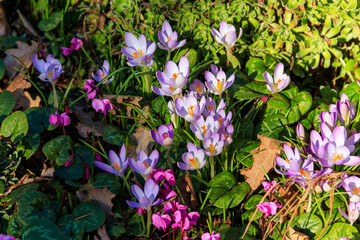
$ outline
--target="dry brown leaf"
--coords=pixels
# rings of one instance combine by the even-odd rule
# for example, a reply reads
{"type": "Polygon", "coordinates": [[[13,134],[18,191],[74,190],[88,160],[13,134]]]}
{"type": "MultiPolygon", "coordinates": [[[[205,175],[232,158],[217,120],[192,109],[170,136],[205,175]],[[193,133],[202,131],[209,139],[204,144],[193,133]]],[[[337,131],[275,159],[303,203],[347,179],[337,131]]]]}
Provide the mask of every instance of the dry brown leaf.
{"type": "Polygon", "coordinates": [[[80,136],[84,137],[82,138],[87,138],[89,133],[93,132],[93,126],[95,130],[95,133],[94,131],[95,136],[102,136],[104,131],[105,125],[105,124],[99,121],[92,121],[95,116],[95,112],[91,111],[92,112],[85,112],[83,107],[82,107],[80,103],[76,103],[72,109],[72,112],[76,115],[80,122],[79,122],[77,126],[76,126],[79,132],[80,136]]]}
{"type": "Polygon", "coordinates": [[[22,22],[25,28],[35,37],[39,36],[38,35],[38,34],[31,24],[21,12],[19,9],[17,11],[18,15],[22,22]]]}
{"type": "Polygon", "coordinates": [[[10,194],[13,190],[24,185],[35,182],[46,181],[50,180],[50,178],[41,177],[29,178],[29,174],[27,173],[14,185],[13,185],[7,189],[6,188],[6,192],[2,194],[3,193],[0,193],[0,197],[6,196],[10,194]]]}
{"type": "Polygon", "coordinates": [[[246,177],[246,181],[250,186],[253,192],[260,186],[261,182],[265,180],[265,173],[268,173],[274,166],[275,162],[275,158],[281,154],[282,150],[281,145],[285,143],[285,142],[264,136],[257,135],[261,142],[260,146],[251,152],[254,152],[253,157],[254,161],[252,167],[241,169],[240,173],[246,177]]]}
{"type": "Polygon", "coordinates": [[[5,12],[1,3],[0,1],[0,36],[10,35],[9,34],[11,33],[11,29],[8,23],[5,12]]]}
{"type": "Polygon", "coordinates": [[[23,107],[24,110],[33,107],[39,107],[40,105],[41,100],[39,96],[36,96],[35,100],[34,98],[33,100],[31,96],[26,90],[24,93],[24,90],[20,88],[13,92],[13,94],[16,100],[16,104],[15,108],[23,107]]]}
{"type": "MultiPolygon", "coordinates": [[[[136,107],[141,108],[141,106],[139,102],[142,100],[142,97],[138,96],[123,95],[121,96],[117,96],[116,99],[117,103],[121,104],[124,103],[131,104],[135,106],[136,107]]],[[[128,116],[132,116],[132,108],[128,106],[126,106],[126,115],[128,116]]]]}
{"type": "Polygon", "coordinates": [[[128,147],[128,151],[129,157],[136,159],[137,155],[140,151],[144,151],[148,156],[151,152],[154,144],[149,130],[139,127],[138,127],[137,131],[129,136],[131,140],[133,140],[136,145],[137,146],[130,146],[128,147]]]}
{"type": "Polygon", "coordinates": [[[111,240],[106,231],[106,228],[104,224],[103,227],[99,228],[98,229],[98,234],[100,238],[100,239],[96,236],[94,236],[94,240],[111,240]]]}
{"type": "Polygon", "coordinates": [[[7,87],[6,90],[12,92],[16,91],[18,89],[26,89],[31,87],[31,83],[27,81],[25,76],[22,74],[20,73],[16,75],[16,76],[7,87]]]}
{"type": "Polygon", "coordinates": [[[91,183],[87,183],[83,185],[82,185],[76,193],[77,198],[81,201],[93,201],[101,207],[104,211],[108,219],[115,217],[112,211],[113,204],[111,199],[115,197],[115,195],[106,188],[94,188],[94,187],[91,183]]]}
{"type": "Polygon", "coordinates": [[[20,41],[16,41],[18,48],[10,49],[6,50],[5,52],[7,55],[4,60],[4,64],[7,71],[9,73],[10,79],[14,78],[18,71],[17,72],[16,68],[19,69],[24,70],[24,68],[21,62],[19,62],[16,58],[12,57],[15,56],[20,59],[27,68],[29,68],[32,64],[32,56],[37,53],[39,43],[34,41],[31,41],[32,45],[27,45],[29,44],[20,41]]]}
{"type": "Polygon", "coordinates": [[[44,162],[43,164],[43,169],[40,176],[43,177],[47,177],[52,178],[54,175],[55,169],[52,167],[48,168],[46,164],[44,162]]]}
{"type": "Polygon", "coordinates": [[[186,205],[191,207],[191,209],[197,209],[199,205],[194,189],[191,179],[188,175],[188,173],[187,173],[178,186],[182,196],[186,204],[186,205]]]}
{"type": "Polygon", "coordinates": [[[291,237],[285,236],[285,239],[287,240],[309,240],[309,237],[306,235],[302,233],[296,231],[292,228],[290,226],[289,231],[289,236],[291,237]]]}

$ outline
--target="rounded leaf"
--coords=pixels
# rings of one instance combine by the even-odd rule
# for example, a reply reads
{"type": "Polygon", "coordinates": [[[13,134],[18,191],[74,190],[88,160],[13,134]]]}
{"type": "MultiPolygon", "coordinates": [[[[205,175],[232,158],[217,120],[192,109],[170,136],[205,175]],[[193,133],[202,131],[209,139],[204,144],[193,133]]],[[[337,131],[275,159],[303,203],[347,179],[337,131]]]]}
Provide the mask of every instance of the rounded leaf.
{"type": "Polygon", "coordinates": [[[11,136],[11,141],[13,142],[17,142],[27,134],[28,128],[28,124],[26,115],[22,112],[18,111],[14,112],[10,115],[11,116],[6,117],[1,126],[1,133],[4,137],[8,137],[11,136]]]}
{"type": "Polygon", "coordinates": [[[97,229],[103,225],[105,221],[105,214],[103,210],[96,204],[92,202],[86,202],[79,205],[73,210],[73,215],[74,219],[80,218],[79,219],[75,221],[80,221],[84,223],[85,227],[85,232],[89,232],[97,229]]]}

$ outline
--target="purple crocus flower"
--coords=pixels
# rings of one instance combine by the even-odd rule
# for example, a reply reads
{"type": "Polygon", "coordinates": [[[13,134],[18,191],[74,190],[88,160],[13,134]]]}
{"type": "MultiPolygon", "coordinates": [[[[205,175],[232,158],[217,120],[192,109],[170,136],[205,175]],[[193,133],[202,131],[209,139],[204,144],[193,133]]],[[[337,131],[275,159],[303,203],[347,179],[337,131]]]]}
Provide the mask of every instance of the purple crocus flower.
{"type": "Polygon", "coordinates": [[[81,47],[82,45],[83,47],[83,43],[82,40],[79,39],[75,37],[73,39],[72,37],[71,43],[70,41],[71,45],[71,47],[70,48],[62,47],[61,46],[62,53],[64,56],[68,56],[73,50],[78,51],[81,47]]]}
{"type": "Polygon", "coordinates": [[[201,115],[197,117],[195,121],[195,124],[191,124],[190,127],[191,129],[199,140],[204,140],[209,138],[213,135],[212,134],[218,131],[220,127],[220,123],[219,122],[214,120],[214,117],[210,116],[209,115],[206,119],[206,121],[203,116],[202,117],[201,115]]]}
{"type": "Polygon", "coordinates": [[[225,128],[221,128],[219,131],[220,136],[221,134],[221,138],[224,142],[225,147],[226,146],[232,143],[233,141],[232,137],[234,130],[234,128],[232,124],[230,124],[225,128]]]}
{"type": "Polygon", "coordinates": [[[242,35],[243,31],[241,27],[239,30],[239,34],[237,38],[236,37],[236,30],[234,26],[230,24],[228,24],[224,21],[221,21],[219,31],[214,28],[211,29],[211,32],[217,42],[225,46],[227,53],[230,53],[232,48],[237,41],[239,40],[242,35]]]}
{"type": "Polygon", "coordinates": [[[207,139],[204,140],[203,145],[207,155],[210,156],[215,156],[221,154],[222,150],[223,152],[224,142],[221,138],[220,134],[218,133],[213,133],[211,137],[207,139]]]}
{"type": "Polygon", "coordinates": [[[360,178],[356,176],[351,176],[346,178],[345,178],[342,183],[342,185],[343,187],[350,197],[350,202],[359,203],[360,201],[360,178]]]}
{"type": "Polygon", "coordinates": [[[158,212],[152,215],[152,223],[158,230],[162,229],[165,232],[168,226],[171,222],[171,217],[167,214],[165,214],[161,215],[160,212],[158,212]]]}
{"type": "Polygon", "coordinates": [[[49,118],[49,123],[55,125],[59,126],[58,127],[62,125],[62,126],[66,126],[69,125],[71,121],[69,116],[68,116],[66,112],[60,114],[60,117],[58,113],[59,112],[55,112],[55,114],[51,114],[49,118]]]}
{"type": "MultiPolygon", "coordinates": [[[[107,60],[105,60],[101,69],[97,69],[96,74],[92,74],[93,78],[98,82],[102,81],[104,78],[110,74],[110,66],[107,60]]],[[[103,84],[107,84],[113,81],[114,79],[114,77],[107,79],[104,81],[103,80],[103,84]]]]}
{"type": "Polygon", "coordinates": [[[205,118],[206,117],[209,115],[214,116],[220,111],[225,109],[226,105],[223,99],[221,99],[219,104],[220,105],[216,106],[216,101],[210,97],[207,97],[205,103],[205,108],[202,114],[205,118]]]}
{"type": "Polygon", "coordinates": [[[145,178],[143,179],[148,179],[149,176],[155,167],[157,163],[159,158],[159,154],[158,150],[154,150],[149,156],[143,151],[139,151],[137,161],[129,157],[129,164],[132,169],[136,172],[140,174],[145,178]]]}
{"type": "Polygon", "coordinates": [[[187,152],[182,155],[182,159],[184,163],[178,162],[177,164],[180,169],[185,170],[194,170],[203,168],[206,165],[205,152],[204,150],[191,143],[188,143],[187,146],[188,152],[187,152]]]}
{"type": "Polygon", "coordinates": [[[114,108],[113,107],[109,99],[102,99],[104,100],[98,99],[93,99],[92,104],[92,106],[96,111],[97,112],[101,111],[104,115],[106,118],[107,112],[108,111],[109,111],[114,108]]]}
{"type": "Polygon", "coordinates": [[[0,240],[16,240],[16,238],[10,235],[0,234],[0,240]]]}
{"type": "Polygon", "coordinates": [[[350,102],[346,94],[344,92],[341,97],[340,101],[337,101],[336,104],[337,114],[342,125],[343,123],[345,126],[351,123],[351,122],[355,117],[355,107],[353,102],[350,102]]]}
{"type": "Polygon", "coordinates": [[[41,59],[39,61],[37,53],[36,55],[35,53],[32,58],[33,64],[36,69],[40,72],[39,78],[43,81],[48,82],[52,82],[56,80],[63,72],[62,66],[59,60],[54,58],[51,54],[48,54],[47,58],[46,59],[46,63],[45,61],[41,59]]]}
{"type": "Polygon", "coordinates": [[[187,83],[189,74],[190,72],[189,67],[189,63],[188,59],[184,55],[180,60],[178,65],[172,61],[168,61],[165,66],[165,72],[159,71],[156,72],[156,75],[160,83],[161,88],[159,88],[152,86],[153,91],[157,94],[160,95],[174,96],[180,94],[182,90],[187,83]]]}
{"type": "Polygon", "coordinates": [[[219,112],[215,115],[214,116],[214,120],[219,123],[219,127],[220,129],[224,129],[230,124],[232,117],[232,112],[230,111],[226,114],[225,110],[221,109],[223,110],[217,111],[219,112]]]}
{"type": "Polygon", "coordinates": [[[305,131],[303,126],[301,123],[297,125],[296,130],[297,137],[303,141],[305,140],[305,131]]]}
{"type": "Polygon", "coordinates": [[[350,224],[353,225],[355,221],[359,218],[360,214],[360,203],[358,203],[350,202],[348,206],[349,207],[348,212],[349,212],[348,216],[339,206],[338,209],[339,211],[344,217],[345,218],[350,221],[350,224]]]}
{"type": "Polygon", "coordinates": [[[227,79],[226,75],[224,71],[223,72],[221,67],[220,66],[220,71],[215,65],[211,65],[210,68],[211,68],[211,72],[209,71],[205,71],[205,77],[206,81],[205,84],[209,91],[214,94],[217,95],[221,95],[226,89],[232,85],[235,79],[235,75],[233,74],[227,79]]]}
{"type": "Polygon", "coordinates": [[[150,178],[146,180],[144,187],[144,191],[139,187],[136,185],[132,185],[131,188],[132,192],[136,198],[139,202],[139,203],[127,200],[126,201],[128,205],[135,208],[139,208],[144,209],[148,211],[151,209],[151,206],[155,206],[161,203],[162,199],[159,198],[158,200],[154,201],[157,196],[159,192],[159,185],[154,182],[151,178],[150,178]]]}
{"type": "Polygon", "coordinates": [[[255,205],[259,208],[259,211],[263,213],[264,213],[266,217],[270,216],[271,214],[272,216],[275,215],[277,213],[277,209],[282,207],[281,205],[277,204],[274,202],[264,202],[260,204],[255,205]]]}
{"type": "Polygon", "coordinates": [[[214,232],[213,230],[211,234],[207,232],[207,233],[202,234],[201,239],[202,240],[220,240],[221,236],[221,234],[219,233],[215,234],[215,230],[214,232]]]}
{"type": "Polygon", "coordinates": [[[205,105],[205,98],[204,96],[201,98],[199,104],[196,97],[192,95],[187,95],[182,98],[179,98],[179,97],[175,99],[175,107],[176,113],[187,121],[190,122],[195,122],[196,118],[204,111],[205,105]]]}
{"type": "Polygon", "coordinates": [[[158,132],[152,129],[151,131],[151,135],[154,141],[166,147],[168,147],[173,143],[174,133],[173,127],[172,124],[168,124],[170,125],[162,125],[158,128],[158,132]]]}
{"type": "Polygon", "coordinates": [[[162,30],[158,32],[158,37],[160,42],[158,43],[157,44],[159,48],[164,50],[171,51],[172,51],[183,46],[186,42],[186,40],[183,40],[178,43],[177,44],[178,37],[178,33],[174,31],[172,31],[172,29],[170,25],[167,21],[164,21],[162,26],[162,30]]]}
{"type": "Polygon", "coordinates": [[[332,112],[328,112],[322,111],[320,114],[320,119],[322,123],[326,124],[328,128],[332,131],[334,130],[334,129],[337,125],[338,120],[337,117],[337,113],[336,111],[332,112]]]}
{"type": "Polygon", "coordinates": [[[94,165],[107,172],[115,174],[119,176],[124,176],[124,173],[128,165],[128,161],[126,158],[126,148],[125,144],[123,144],[120,151],[118,156],[113,150],[109,150],[109,160],[110,158],[111,165],[103,163],[104,162],[98,161],[93,161],[94,165]]]}
{"type": "Polygon", "coordinates": [[[147,41],[145,35],[141,34],[138,39],[131,33],[127,32],[125,34],[125,41],[127,45],[127,47],[123,47],[121,50],[124,55],[128,58],[128,60],[127,64],[132,67],[135,66],[151,67],[154,63],[152,59],[156,48],[156,44],[150,41],[147,41]]]}
{"type": "Polygon", "coordinates": [[[89,95],[87,95],[89,99],[94,99],[96,95],[99,90],[100,89],[96,87],[94,83],[94,80],[93,79],[90,79],[86,80],[83,88],[85,89],[88,94],[89,95]]]}
{"type": "Polygon", "coordinates": [[[189,89],[193,92],[196,97],[197,95],[197,98],[200,98],[206,94],[206,89],[205,84],[200,81],[199,79],[195,79],[194,82],[195,83],[190,84],[189,89]]]}
{"type": "Polygon", "coordinates": [[[284,72],[284,67],[283,63],[279,63],[275,68],[274,73],[274,79],[266,70],[263,75],[263,76],[265,80],[267,83],[266,85],[269,90],[273,93],[279,92],[286,88],[289,85],[290,81],[290,77],[286,74],[284,72]]]}

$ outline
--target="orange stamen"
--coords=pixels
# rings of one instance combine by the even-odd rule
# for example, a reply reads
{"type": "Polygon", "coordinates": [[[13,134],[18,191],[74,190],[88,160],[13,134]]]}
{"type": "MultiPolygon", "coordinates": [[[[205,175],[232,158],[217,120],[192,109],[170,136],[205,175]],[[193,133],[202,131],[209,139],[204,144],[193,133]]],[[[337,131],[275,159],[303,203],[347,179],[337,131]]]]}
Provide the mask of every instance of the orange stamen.
{"type": "Polygon", "coordinates": [[[209,111],[210,111],[214,110],[213,106],[208,106],[209,111]]]}
{"type": "Polygon", "coordinates": [[[194,107],[192,104],[188,109],[189,114],[192,116],[193,116],[193,113],[194,107]]]}
{"type": "Polygon", "coordinates": [[[196,88],[198,93],[202,93],[202,91],[199,85],[200,84],[196,84],[196,88]]]}
{"type": "Polygon", "coordinates": [[[282,80],[283,79],[278,79],[277,81],[278,85],[282,80]]]}
{"type": "Polygon", "coordinates": [[[359,188],[354,188],[354,190],[352,192],[353,194],[358,195],[359,193],[359,188]]]}
{"type": "Polygon", "coordinates": [[[122,170],[121,169],[121,168],[118,163],[114,163],[116,164],[111,166],[116,169],[118,171],[122,170]]]}
{"type": "Polygon", "coordinates": [[[194,158],[189,158],[189,161],[193,164],[191,165],[196,166],[196,162],[194,158]]]}
{"type": "Polygon", "coordinates": [[[175,80],[176,80],[179,74],[177,73],[173,73],[173,75],[172,75],[175,80]]]}
{"type": "Polygon", "coordinates": [[[220,92],[222,89],[222,81],[219,79],[217,79],[217,86],[220,92]]]}
{"type": "Polygon", "coordinates": [[[210,152],[213,153],[214,149],[214,148],[213,144],[208,145],[210,146],[210,152]]]}
{"type": "Polygon", "coordinates": [[[309,181],[310,179],[310,175],[306,172],[304,170],[300,169],[299,172],[305,176],[309,181]]]}
{"type": "Polygon", "coordinates": [[[220,124],[221,127],[223,123],[223,119],[221,118],[218,120],[220,124]]]}
{"type": "Polygon", "coordinates": [[[290,161],[287,159],[285,159],[286,162],[290,164],[290,161]]]}
{"type": "Polygon", "coordinates": [[[103,73],[101,74],[100,74],[103,79],[105,76],[105,74],[103,73]]]}
{"type": "Polygon", "coordinates": [[[170,41],[170,37],[168,37],[168,41],[170,41]]]}
{"type": "Polygon", "coordinates": [[[335,158],[333,160],[334,162],[339,160],[343,158],[341,155],[337,154],[335,158]]]}
{"type": "Polygon", "coordinates": [[[205,136],[207,128],[205,124],[204,123],[201,127],[202,130],[203,128],[203,133],[205,136]]]}
{"type": "Polygon", "coordinates": [[[145,168],[149,168],[149,163],[145,162],[142,163],[147,167],[145,168]]]}
{"type": "Polygon", "coordinates": [[[169,89],[173,92],[174,92],[174,87],[170,86],[169,85],[169,89]]]}
{"type": "Polygon", "coordinates": [[[163,137],[165,140],[168,136],[169,135],[165,133],[163,136],[163,137]]]}
{"type": "Polygon", "coordinates": [[[53,74],[53,72],[51,70],[49,73],[50,78],[52,78],[53,74]]]}

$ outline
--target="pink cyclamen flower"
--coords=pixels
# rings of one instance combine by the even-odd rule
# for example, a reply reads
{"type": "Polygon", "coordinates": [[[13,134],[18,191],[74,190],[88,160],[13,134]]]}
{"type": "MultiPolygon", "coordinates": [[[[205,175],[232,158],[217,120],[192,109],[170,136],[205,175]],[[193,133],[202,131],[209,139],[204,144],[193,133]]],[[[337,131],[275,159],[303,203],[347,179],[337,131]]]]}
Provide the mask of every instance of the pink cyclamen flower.
{"type": "Polygon", "coordinates": [[[219,240],[221,237],[220,233],[214,234],[214,232],[213,230],[211,234],[207,232],[207,233],[202,234],[201,239],[202,240],[219,240]]]}
{"type": "Polygon", "coordinates": [[[82,40],[79,39],[75,37],[71,40],[70,44],[71,42],[71,47],[69,47],[71,48],[61,47],[62,52],[64,56],[68,56],[73,50],[78,51],[81,47],[82,45],[83,47],[83,43],[82,40]]]}
{"type": "Polygon", "coordinates": [[[0,234],[0,240],[16,240],[16,238],[12,236],[3,234],[0,234]]]}
{"type": "Polygon", "coordinates": [[[55,114],[51,114],[49,118],[49,122],[54,125],[57,125],[58,127],[62,125],[62,126],[66,126],[70,124],[71,121],[69,116],[66,113],[66,112],[60,114],[60,117],[58,113],[59,112],[55,112],[55,114]]]}
{"type": "Polygon", "coordinates": [[[265,202],[263,203],[255,205],[260,209],[258,210],[266,215],[266,217],[267,217],[271,215],[273,216],[274,215],[277,213],[277,209],[282,207],[281,205],[277,204],[274,202],[265,202]]]}
{"type": "Polygon", "coordinates": [[[97,112],[101,111],[104,115],[105,116],[107,115],[107,111],[109,111],[113,109],[113,107],[109,99],[103,99],[105,100],[97,99],[93,99],[92,104],[92,106],[96,111],[97,112]]]}
{"type": "Polygon", "coordinates": [[[160,212],[158,212],[152,215],[152,223],[156,228],[160,230],[161,228],[165,232],[167,228],[171,221],[171,217],[167,214],[165,214],[161,215],[160,212]]]}
{"type": "Polygon", "coordinates": [[[90,79],[86,80],[83,88],[85,89],[88,94],[88,98],[90,99],[94,99],[96,95],[99,90],[99,88],[95,86],[94,81],[93,79],[90,79]]]}
{"type": "Polygon", "coordinates": [[[275,68],[274,73],[274,79],[266,70],[263,75],[263,76],[267,84],[266,85],[268,89],[269,90],[273,93],[279,92],[286,88],[290,83],[290,77],[286,74],[284,72],[284,67],[283,63],[279,63],[275,68]]]}
{"type": "MultiPolygon", "coordinates": [[[[273,182],[264,181],[262,182],[262,186],[263,186],[265,191],[267,191],[273,186],[277,184],[277,181],[275,180],[271,181],[273,182]]],[[[275,191],[275,187],[274,189],[273,187],[272,192],[275,191]]]]}

